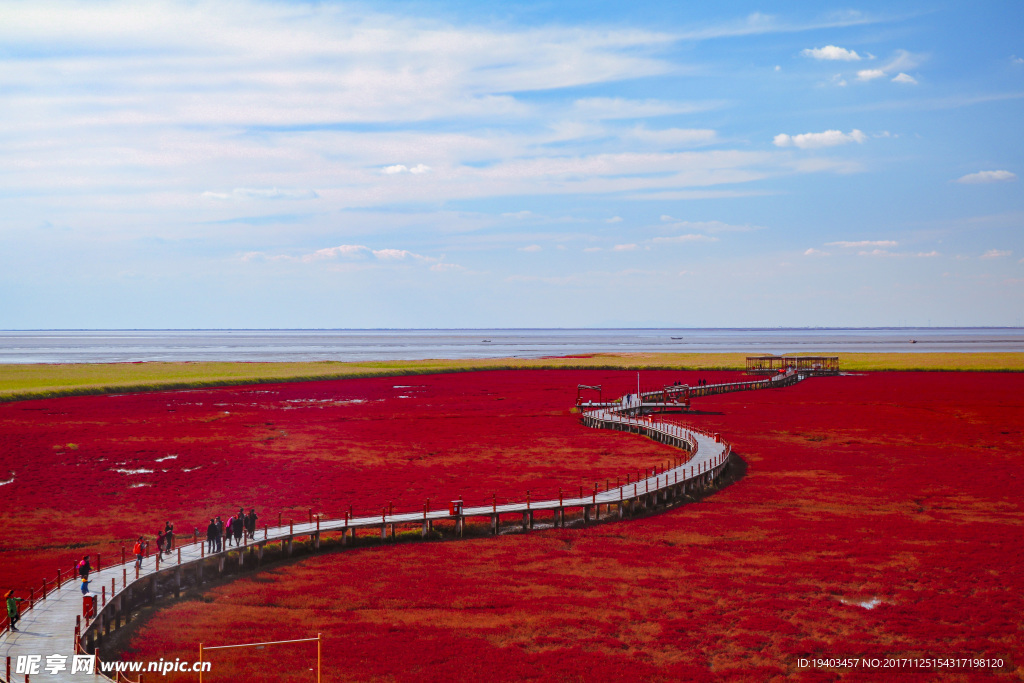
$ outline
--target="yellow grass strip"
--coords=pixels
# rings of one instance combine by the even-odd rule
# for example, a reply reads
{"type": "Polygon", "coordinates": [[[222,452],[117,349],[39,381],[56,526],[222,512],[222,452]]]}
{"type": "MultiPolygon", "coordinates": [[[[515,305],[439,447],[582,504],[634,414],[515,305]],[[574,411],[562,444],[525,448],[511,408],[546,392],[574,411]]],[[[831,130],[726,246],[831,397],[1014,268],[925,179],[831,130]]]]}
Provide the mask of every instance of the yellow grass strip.
{"type": "MultiPolygon", "coordinates": [[[[495,369],[557,368],[562,369],[684,369],[702,370],[725,369],[740,370],[745,367],[746,354],[724,353],[635,353],[631,354],[597,354],[580,357],[525,359],[518,358],[360,362],[274,362],[252,363],[229,362],[62,364],[0,364],[0,402],[67,395],[111,393],[287,381],[299,381],[495,369]]],[[[921,370],[1024,371],[1024,353],[851,353],[839,354],[841,369],[850,371],[921,370]]]]}

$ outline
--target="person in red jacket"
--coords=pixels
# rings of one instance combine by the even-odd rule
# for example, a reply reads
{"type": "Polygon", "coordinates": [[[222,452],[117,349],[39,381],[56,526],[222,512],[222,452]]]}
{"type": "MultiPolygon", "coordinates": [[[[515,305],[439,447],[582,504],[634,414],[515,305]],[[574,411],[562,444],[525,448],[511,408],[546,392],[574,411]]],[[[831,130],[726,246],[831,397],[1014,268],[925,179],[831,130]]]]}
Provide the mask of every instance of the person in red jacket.
{"type": "Polygon", "coordinates": [[[145,550],[145,544],[143,539],[144,538],[140,536],[133,547],[133,551],[136,556],[136,567],[141,568],[143,557],[145,550]]]}
{"type": "Polygon", "coordinates": [[[78,563],[77,568],[78,573],[82,579],[87,580],[88,576],[91,571],[91,565],[89,561],[89,555],[85,555],[82,560],[78,563]]]}

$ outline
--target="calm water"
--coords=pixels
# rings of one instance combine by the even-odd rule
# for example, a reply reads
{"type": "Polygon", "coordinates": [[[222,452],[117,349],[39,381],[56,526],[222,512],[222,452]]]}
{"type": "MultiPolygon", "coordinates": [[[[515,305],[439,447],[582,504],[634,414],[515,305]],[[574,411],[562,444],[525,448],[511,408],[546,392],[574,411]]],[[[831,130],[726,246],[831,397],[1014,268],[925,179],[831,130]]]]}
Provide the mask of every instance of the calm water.
{"type": "Polygon", "coordinates": [[[1006,351],[1024,352],[1024,328],[888,328],[884,329],[530,329],[426,330],[202,330],[0,331],[0,363],[68,363],[162,361],[297,361],[328,360],[351,361],[444,358],[542,357],[611,352],[735,352],[753,354],[864,352],[1006,351]]]}

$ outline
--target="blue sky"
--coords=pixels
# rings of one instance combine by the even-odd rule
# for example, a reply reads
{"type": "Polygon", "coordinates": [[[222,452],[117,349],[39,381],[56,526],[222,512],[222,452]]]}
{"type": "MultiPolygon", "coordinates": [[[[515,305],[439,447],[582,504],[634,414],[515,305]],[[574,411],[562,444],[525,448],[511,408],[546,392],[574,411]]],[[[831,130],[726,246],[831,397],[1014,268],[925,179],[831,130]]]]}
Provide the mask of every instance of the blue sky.
{"type": "Polygon", "coordinates": [[[799,3],[529,2],[115,2],[0,2],[0,328],[150,328],[1021,325],[1024,320],[1024,5],[1018,2],[799,3]]]}

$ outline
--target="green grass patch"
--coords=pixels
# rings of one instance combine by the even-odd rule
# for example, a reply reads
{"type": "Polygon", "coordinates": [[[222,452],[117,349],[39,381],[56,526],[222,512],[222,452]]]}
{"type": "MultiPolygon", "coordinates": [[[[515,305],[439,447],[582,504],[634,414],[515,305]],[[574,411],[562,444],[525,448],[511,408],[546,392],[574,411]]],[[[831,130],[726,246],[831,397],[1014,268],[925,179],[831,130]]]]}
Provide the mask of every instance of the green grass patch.
{"type": "MultiPolygon", "coordinates": [[[[290,381],[299,381],[503,369],[620,369],[743,370],[747,354],[725,353],[632,353],[527,359],[505,358],[501,359],[425,360],[365,362],[339,362],[335,361],[262,363],[226,362],[64,364],[0,364],[0,402],[62,396],[163,390],[290,381]]],[[[915,370],[940,371],[1024,371],[1024,353],[851,353],[839,354],[841,369],[851,371],[915,370]]]]}

